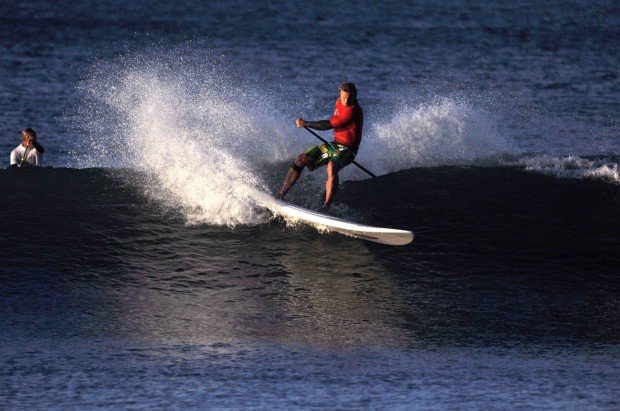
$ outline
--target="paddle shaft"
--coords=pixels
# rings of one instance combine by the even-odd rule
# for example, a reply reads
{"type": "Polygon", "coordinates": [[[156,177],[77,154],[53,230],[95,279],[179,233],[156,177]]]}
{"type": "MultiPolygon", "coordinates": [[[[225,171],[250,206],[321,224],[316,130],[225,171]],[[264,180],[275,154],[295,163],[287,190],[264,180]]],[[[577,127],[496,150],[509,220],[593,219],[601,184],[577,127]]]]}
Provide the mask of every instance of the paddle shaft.
{"type": "MultiPolygon", "coordinates": [[[[368,170],[355,161],[352,161],[352,163],[368,174],[372,177],[377,177],[373,173],[368,170]]],[[[323,142],[327,144],[331,144],[313,131],[306,127],[304,127],[306,130],[323,142]]]]}

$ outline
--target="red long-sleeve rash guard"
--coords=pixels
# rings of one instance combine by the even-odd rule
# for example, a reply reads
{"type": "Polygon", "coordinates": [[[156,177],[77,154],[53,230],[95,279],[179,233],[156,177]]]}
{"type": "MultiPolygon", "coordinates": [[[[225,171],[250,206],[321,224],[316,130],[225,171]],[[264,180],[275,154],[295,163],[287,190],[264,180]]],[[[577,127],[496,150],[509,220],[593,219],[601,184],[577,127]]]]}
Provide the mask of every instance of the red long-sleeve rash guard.
{"type": "Polygon", "coordinates": [[[340,99],[336,100],[334,114],[329,121],[334,130],[334,141],[340,144],[350,147],[356,151],[360,144],[362,138],[363,118],[363,111],[357,102],[356,102],[349,106],[344,106],[340,99]]]}

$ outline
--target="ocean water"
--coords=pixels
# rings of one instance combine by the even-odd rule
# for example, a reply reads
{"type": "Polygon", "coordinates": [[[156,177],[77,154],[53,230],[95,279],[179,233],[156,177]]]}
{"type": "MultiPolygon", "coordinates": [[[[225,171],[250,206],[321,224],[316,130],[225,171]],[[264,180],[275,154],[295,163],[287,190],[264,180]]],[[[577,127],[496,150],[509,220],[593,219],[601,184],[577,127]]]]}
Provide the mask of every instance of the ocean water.
{"type": "MultiPolygon", "coordinates": [[[[0,399],[6,408],[341,408],[345,409],[542,408],[618,408],[620,400],[620,213],[620,135],[617,122],[620,111],[620,9],[613,1],[497,2],[487,5],[464,1],[432,2],[285,2],[269,4],[238,2],[110,2],[0,2],[0,154],[6,162],[24,127],[34,127],[45,150],[43,169],[0,169],[0,399]],[[355,81],[366,117],[363,142],[356,160],[379,176],[372,180],[351,165],[344,170],[332,214],[368,224],[414,230],[417,239],[405,247],[384,246],[275,220],[267,208],[295,153],[317,142],[308,132],[294,127],[294,118],[324,119],[330,115],[339,83],[355,81]]],[[[325,176],[321,170],[304,174],[287,199],[309,208],[319,207],[325,176]]]]}

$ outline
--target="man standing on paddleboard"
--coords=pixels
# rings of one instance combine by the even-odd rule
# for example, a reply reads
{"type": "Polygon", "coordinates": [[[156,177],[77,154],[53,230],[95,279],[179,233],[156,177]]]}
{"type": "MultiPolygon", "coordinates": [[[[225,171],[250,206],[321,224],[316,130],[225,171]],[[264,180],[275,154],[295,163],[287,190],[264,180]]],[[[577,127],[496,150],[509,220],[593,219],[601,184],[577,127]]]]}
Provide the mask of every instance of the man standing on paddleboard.
{"type": "Polygon", "coordinates": [[[283,184],[276,196],[282,200],[298,179],[305,166],[311,171],[327,164],[327,177],[324,202],[321,210],[328,210],[338,187],[338,172],[353,161],[358,150],[362,138],[363,118],[363,111],[357,100],[357,93],[356,86],[352,83],[346,82],[339,87],[340,96],[335,104],[334,114],[329,120],[315,121],[307,121],[300,118],[296,118],[296,125],[300,128],[305,127],[320,130],[334,129],[334,141],[330,143],[324,143],[310,148],[299,154],[291,165],[283,184]]]}

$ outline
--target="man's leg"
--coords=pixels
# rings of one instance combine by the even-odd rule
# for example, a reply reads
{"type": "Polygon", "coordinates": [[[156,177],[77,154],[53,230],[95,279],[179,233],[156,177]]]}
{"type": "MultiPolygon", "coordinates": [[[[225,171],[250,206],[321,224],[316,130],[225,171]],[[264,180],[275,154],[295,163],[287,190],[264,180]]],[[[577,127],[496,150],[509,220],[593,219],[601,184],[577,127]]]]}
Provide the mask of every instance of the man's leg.
{"type": "Polygon", "coordinates": [[[283,199],[287,193],[292,187],[298,179],[302,172],[304,167],[310,163],[311,158],[303,153],[300,153],[297,157],[289,169],[286,176],[282,186],[276,195],[277,198],[283,199]]]}
{"type": "Polygon", "coordinates": [[[333,198],[337,191],[339,182],[338,173],[339,167],[333,161],[329,161],[327,165],[327,177],[325,195],[324,203],[322,207],[323,210],[328,210],[332,202],[333,198]]]}

